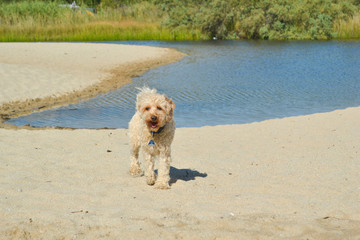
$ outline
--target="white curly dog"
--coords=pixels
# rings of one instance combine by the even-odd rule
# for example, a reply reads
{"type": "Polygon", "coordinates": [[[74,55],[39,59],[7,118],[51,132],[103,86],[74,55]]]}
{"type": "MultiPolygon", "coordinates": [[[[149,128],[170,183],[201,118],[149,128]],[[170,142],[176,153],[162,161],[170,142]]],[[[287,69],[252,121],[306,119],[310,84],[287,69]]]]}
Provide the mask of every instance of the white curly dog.
{"type": "Polygon", "coordinates": [[[173,101],[164,95],[157,93],[156,89],[151,89],[144,87],[137,96],[136,105],[136,112],[129,123],[129,132],[131,152],[131,159],[130,174],[136,176],[141,176],[142,172],[139,161],[139,151],[141,147],[144,156],[145,164],[145,174],[147,185],[155,185],[156,188],[163,189],[169,189],[171,153],[171,144],[173,140],[175,132],[175,123],[173,116],[175,105],[173,101]],[[157,177],[154,171],[154,161],[157,156],[159,160],[158,176],[157,177]]]}

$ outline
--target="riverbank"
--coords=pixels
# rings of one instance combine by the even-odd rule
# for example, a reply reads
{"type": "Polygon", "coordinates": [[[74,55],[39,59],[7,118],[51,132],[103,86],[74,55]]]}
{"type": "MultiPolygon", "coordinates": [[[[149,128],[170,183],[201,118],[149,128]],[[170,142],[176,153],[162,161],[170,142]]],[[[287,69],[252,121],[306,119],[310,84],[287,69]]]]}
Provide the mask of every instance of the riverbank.
{"type": "MultiPolygon", "coordinates": [[[[171,189],[162,191],[146,185],[144,177],[134,178],[128,174],[130,154],[126,129],[102,130],[68,130],[48,129],[44,130],[8,129],[0,128],[0,193],[0,239],[145,239],[321,239],[360,239],[360,205],[358,198],[360,191],[359,166],[360,144],[360,106],[326,113],[270,120],[250,124],[178,129],[172,146],[171,189]]],[[[111,70],[127,62],[127,69],[138,68],[138,60],[151,61],[176,53],[174,58],[169,58],[170,63],[182,56],[172,50],[133,46],[125,49],[112,45],[105,54],[101,51],[93,55],[98,45],[76,44],[76,49],[69,51],[70,44],[33,43],[27,50],[14,54],[16,48],[22,49],[23,44],[6,45],[1,51],[8,51],[8,58],[2,60],[0,65],[11,81],[1,81],[1,96],[8,95],[19,101],[53,95],[61,95],[65,92],[77,89],[91,80],[96,84],[100,79],[113,76],[111,70]],[[37,48],[43,48],[43,55],[33,55],[37,48]],[[52,83],[56,76],[69,76],[52,83]],[[100,69],[93,61],[102,63],[100,69]],[[32,77],[32,81],[25,82],[26,77],[32,77]],[[13,87],[15,83],[22,88],[13,87]]]]}
{"type": "Polygon", "coordinates": [[[83,99],[87,99],[108,91],[119,88],[130,82],[132,77],[142,74],[151,68],[170,63],[180,59],[185,55],[172,49],[141,46],[80,43],[0,43],[0,86],[0,115],[3,119],[15,117],[35,111],[76,102],[83,99]]]}

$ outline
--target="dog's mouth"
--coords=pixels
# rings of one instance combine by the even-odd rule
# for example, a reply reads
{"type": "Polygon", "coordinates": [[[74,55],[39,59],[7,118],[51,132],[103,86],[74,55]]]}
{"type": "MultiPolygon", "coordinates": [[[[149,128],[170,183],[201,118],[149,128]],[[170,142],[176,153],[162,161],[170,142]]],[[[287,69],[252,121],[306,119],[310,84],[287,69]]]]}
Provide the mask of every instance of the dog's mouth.
{"type": "Polygon", "coordinates": [[[158,122],[150,122],[150,124],[149,124],[152,129],[154,129],[158,128],[158,122]]]}

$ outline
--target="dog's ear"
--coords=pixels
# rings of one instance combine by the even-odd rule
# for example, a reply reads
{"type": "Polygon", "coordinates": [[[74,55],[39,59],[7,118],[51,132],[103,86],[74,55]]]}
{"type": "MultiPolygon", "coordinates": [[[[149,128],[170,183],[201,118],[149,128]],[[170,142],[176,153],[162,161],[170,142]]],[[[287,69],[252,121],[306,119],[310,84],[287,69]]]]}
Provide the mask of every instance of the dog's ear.
{"type": "Polygon", "coordinates": [[[166,99],[165,99],[167,102],[167,108],[166,115],[167,113],[166,120],[167,122],[171,121],[173,117],[175,106],[174,102],[172,101],[173,100],[166,97],[166,99]]]}

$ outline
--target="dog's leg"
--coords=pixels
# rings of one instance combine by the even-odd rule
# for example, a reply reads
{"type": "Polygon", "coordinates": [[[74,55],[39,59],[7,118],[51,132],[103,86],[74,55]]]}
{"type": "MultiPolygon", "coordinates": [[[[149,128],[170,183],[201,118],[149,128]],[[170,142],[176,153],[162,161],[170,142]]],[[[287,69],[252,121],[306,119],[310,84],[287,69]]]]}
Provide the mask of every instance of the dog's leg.
{"type": "Polygon", "coordinates": [[[134,176],[138,176],[142,175],[142,173],[139,161],[139,153],[140,147],[138,144],[134,143],[132,143],[131,150],[131,159],[130,174],[134,176]]]}
{"type": "Polygon", "coordinates": [[[160,152],[159,165],[158,174],[158,178],[156,182],[155,187],[159,189],[168,189],[170,188],[169,184],[170,178],[170,167],[171,157],[170,150],[168,150],[164,152],[160,152]]]}
{"type": "Polygon", "coordinates": [[[154,185],[154,184],[156,180],[156,176],[154,170],[154,158],[150,153],[146,153],[146,151],[144,151],[144,157],[146,165],[145,173],[146,181],[148,185],[154,185]]]}
{"type": "Polygon", "coordinates": [[[139,123],[139,118],[140,118],[138,114],[135,114],[129,123],[129,136],[131,152],[130,153],[131,157],[130,158],[130,174],[134,176],[141,176],[142,172],[139,161],[139,152],[141,144],[140,139],[140,131],[138,121],[139,123]]]}

